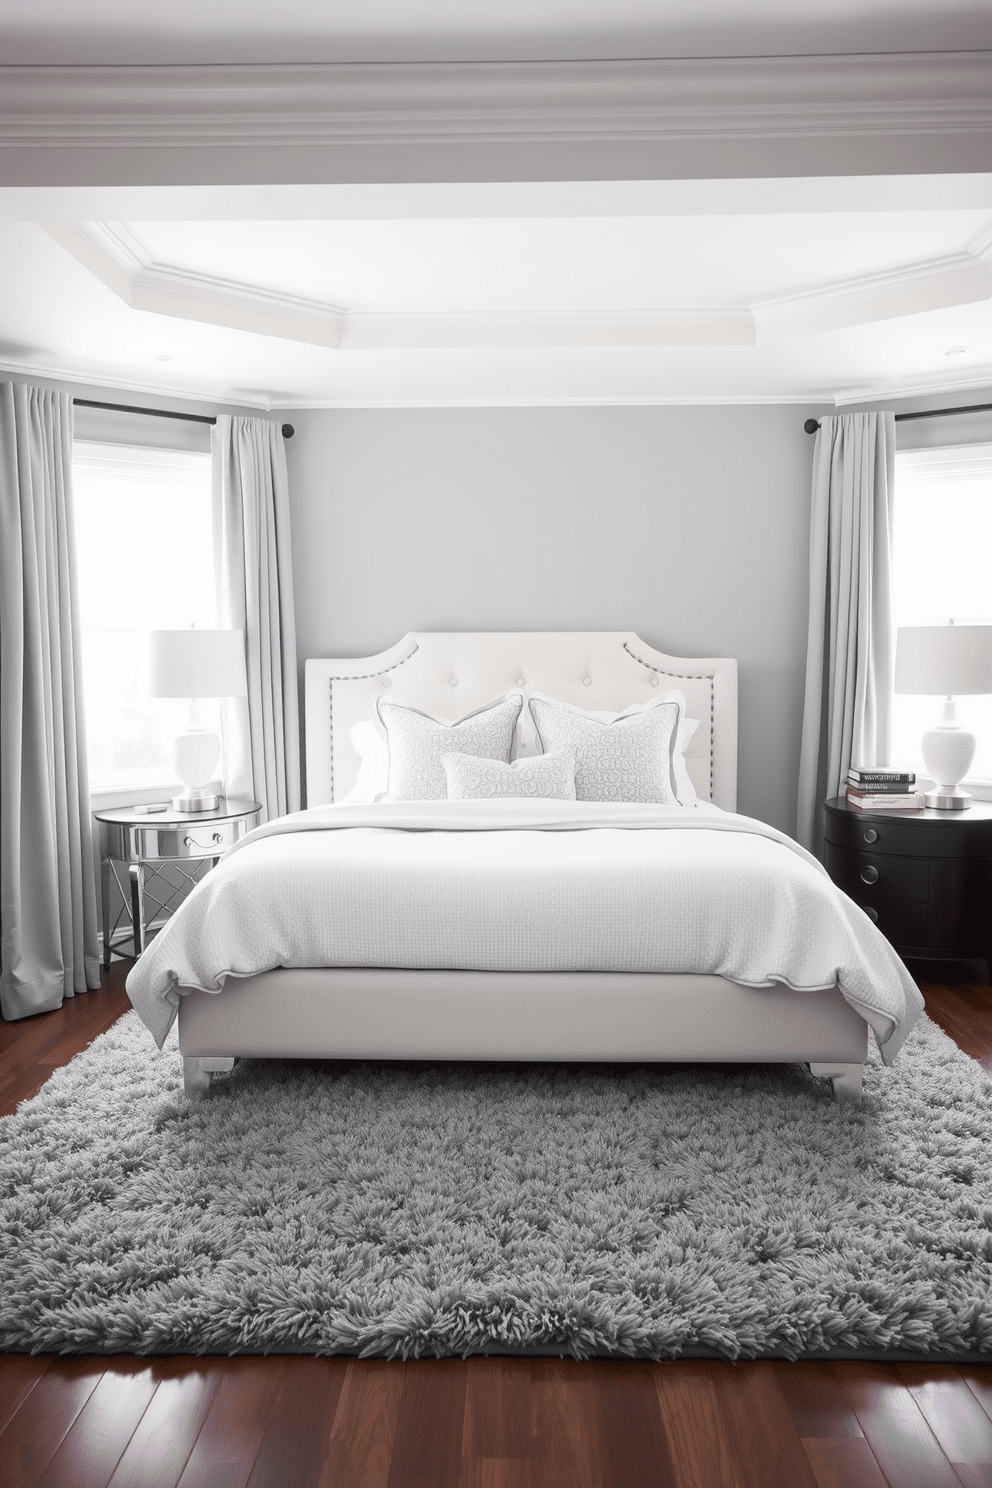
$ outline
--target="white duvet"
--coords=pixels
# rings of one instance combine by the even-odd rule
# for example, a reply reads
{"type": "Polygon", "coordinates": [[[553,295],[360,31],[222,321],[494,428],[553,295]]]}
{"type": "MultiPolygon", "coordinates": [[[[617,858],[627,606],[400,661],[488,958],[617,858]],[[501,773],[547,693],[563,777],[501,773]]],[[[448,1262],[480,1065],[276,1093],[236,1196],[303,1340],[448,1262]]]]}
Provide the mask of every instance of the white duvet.
{"type": "Polygon", "coordinates": [[[437,968],[489,970],[677,972],[719,975],[747,985],[818,989],[835,984],[875,1031],[884,1061],[891,1062],[923,1008],[923,998],[900,959],[860,908],[835,887],[819,863],[790,838],[761,822],[705,805],[688,808],[530,799],[327,806],[279,818],[244,837],[199,884],[150,945],[127,978],[127,994],[161,1047],[183,994],[194,988],[220,993],[227,975],[250,975],[282,966],[437,968]]]}

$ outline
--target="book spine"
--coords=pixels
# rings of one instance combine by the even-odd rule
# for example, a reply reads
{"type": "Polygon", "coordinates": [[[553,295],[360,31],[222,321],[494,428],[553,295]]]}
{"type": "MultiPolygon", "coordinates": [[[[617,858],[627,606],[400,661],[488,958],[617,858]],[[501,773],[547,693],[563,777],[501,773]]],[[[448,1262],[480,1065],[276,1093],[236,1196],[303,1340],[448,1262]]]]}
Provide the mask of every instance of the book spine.
{"type": "Polygon", "coordinates": [[[888,790],[895,786],[916,786],[916,775],[856,775],[852,770],[847,779],[861,790],[868,790],[877,789],[888,790]]]}
{"type": "Polygon", "coordinates": [[[867,795],[849,791],[846,796],[849,804],[858,809],[866,810],[877,809],[923,809],[923,797],[921,792],[890,794],[876,793],[867,795]]]}
{"type": "Polygon", "coordinates": [[[862,796],[883,794],[888,795],[908,794],[913,793],[916,789],[915,785],[911,784],[891,783],[875,785],[866,785],[858,783],[848,782],[847,790],[862,796]]]}

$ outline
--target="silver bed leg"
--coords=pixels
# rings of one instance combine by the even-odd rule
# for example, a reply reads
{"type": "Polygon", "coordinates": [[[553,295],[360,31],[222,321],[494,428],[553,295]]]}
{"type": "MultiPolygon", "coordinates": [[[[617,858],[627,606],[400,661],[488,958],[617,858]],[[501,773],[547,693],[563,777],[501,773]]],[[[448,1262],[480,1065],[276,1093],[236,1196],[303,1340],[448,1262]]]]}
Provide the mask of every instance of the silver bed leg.
{"type": "Polygon", "coordinates": [[[862,1094],[862,1084],[863,1066],[859,1063],[843,1063],[839,1062],[823,1063],[811,1062],[809,1066],[812,1075],[821,1078],[828,1078],[832,1080],[835,1099],[840,1102],[860,1103],[862,1094]]]}
{"type": "Polygon", "coordinates": [[[184,1069],[184,1086],[186,1095],[190,1097],[205,1093],[209,1090],[212,1072],[225,1073],[234,1068],[234,1057],[206,1056],[185,1056],[183,1061],[184,1069]]]}

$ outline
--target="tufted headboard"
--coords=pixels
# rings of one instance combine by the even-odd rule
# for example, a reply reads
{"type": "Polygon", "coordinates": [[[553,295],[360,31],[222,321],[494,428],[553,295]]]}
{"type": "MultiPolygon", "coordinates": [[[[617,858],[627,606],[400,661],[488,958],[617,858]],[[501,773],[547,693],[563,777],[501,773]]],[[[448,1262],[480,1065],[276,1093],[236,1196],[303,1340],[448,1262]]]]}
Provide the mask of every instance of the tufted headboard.
{"type": "Polygon", "coordinates": [[[383,690],[434,715],[453,720],[510,689],[536,690],[585,708],[617,711],[657,695],[657,689],[680,688],[686,696],[688,715],[700,721],[686,753],[687,768],[699,797],[735,811],[737,783],[737,665],[734,659],[683,659],[657,652],[631,632],[414,632],[380,655],[355,659],[315,659],[306,661],[306,770],[308,806],[340,800],[355,783],[359,761],[348,734],[354,723],[368,719],[368,700],[383,690]]]}

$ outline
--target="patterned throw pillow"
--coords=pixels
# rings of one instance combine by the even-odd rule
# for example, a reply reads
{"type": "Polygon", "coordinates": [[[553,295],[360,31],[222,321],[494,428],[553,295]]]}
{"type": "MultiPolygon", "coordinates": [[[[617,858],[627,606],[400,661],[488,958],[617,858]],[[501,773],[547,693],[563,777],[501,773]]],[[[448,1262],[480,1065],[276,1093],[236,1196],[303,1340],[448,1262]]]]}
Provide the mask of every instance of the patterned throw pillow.
{"type": "Polygon", "coordinates": [[[673,756],[680,716],[679,704],[674,701],[617,717],[608,723],[583,710],[547,698],[532,696],[529,706],[544,752],[570,749],[575,755],[575,792],[578,800],[616,801],[678,805],[673,785],[673,756]]]}
{"type": "Polygon", "coordinates": [[[434,717],[406,704],[376,697],[375,709],[386,734],[389,751],[389,785],[386,801],[447,799],[447,783],[441,756],[453,751],[508,763],[515,725],[523,704],[521,692],[510,692],[453,722],[434,717]]]}
{"type": "Polygon", "coordinates": [[[571,751],[562,751],[520,759],[511,764],[460,753],[447,753],[441,757],[447,780],[448,799],[454,800],[517,797],[572,800],[576,798],[574,773],[575,759],[571,751]]]}

